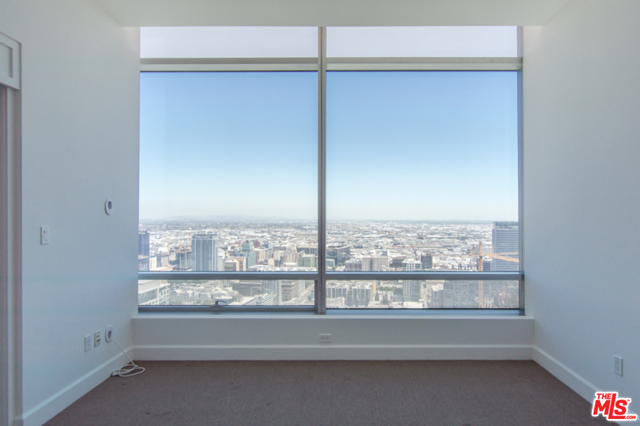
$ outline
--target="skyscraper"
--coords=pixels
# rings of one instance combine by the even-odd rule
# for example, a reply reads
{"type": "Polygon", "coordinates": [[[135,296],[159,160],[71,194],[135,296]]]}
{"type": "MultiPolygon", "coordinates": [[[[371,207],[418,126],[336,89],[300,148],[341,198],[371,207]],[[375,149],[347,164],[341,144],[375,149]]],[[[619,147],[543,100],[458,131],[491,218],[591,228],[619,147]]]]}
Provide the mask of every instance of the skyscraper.
{"type": "Polygon", "coordinates": [[[237,256],[241,256],[246,258],[246,267],[247,269],[256,264],[256,254],[254,250],[253,244],[247,240],[242,244],[241,249],[237,256]]]}
{"type": "Polygon", "coordinates": [[[433,256],[430,254],[421,254],[420,258],[421,260],[422,265],[422,269],[426,271],[427,270],[433,269],[433,256]]]}
{"type": "Polygon", "coordinates": [[[384,270],[389,267],[389,262],[387,256],[366,256],[362,258],[362,271],[380,271],[384,270]]]}
{"type": "Polygon", "coordinates": [[[404,272],[411,271],[418,271],[422,270],[422,266],[421,262],[413,259],[406,259],[402,261],[402,269],[404,272]]]}
{"type": "MultiPolygon", "coordinates": [[[[421,297],[421,281],[413,280],[404,280],[403,283],[403,296],[405,302],[418,302],[421,297]]],[[[410,271],[417,271],[422,269],[420,262],[412,259],[405,259],[402,263],[403,271],[407,272],[410,271]]]]}
{"type": "Polygon", "coordinates": [[[443,307],[448,308],[478,308],[478,281],[445,281],[443,285],[444,297],[443,307]]]}
{"type": "Polygon", "coordinates": [[[191,244],[192,257],[192,271],[217,271],[217,258],[218,253],[217,240],[213,234],[193,234],[191,244]]]}
{"type": "Polygon", "coordinates": [[[327,247],[327,259],[333,259],[336,263],[336,265],[344,265],[346,261],[351,258],[351,247],[347,246],[342,247],[327,247]]]}
{"type": "Polygon", "coordinates": [[[139,232],[138,249],[138,255],[140,256],[144,256],[149,257],[150,249],[150,239],[149,232],[147,231],[141,231],[143,232],[139,232]]]}
{"type": "MultiPolygon", "coordinates": [[[[519,226],[518,222],[494,222],[493,226],[492,237],[493,250],[495,254],[502,255],[519,260],[519,226]]],[[[505,260],[495,258],[492,260],[491,271],[519,271],[519,262],[512,262],[505,260]]]]}
{"type": "Polygon", "coordinates": [[[403,296],[405,302],[418,302],[421,297],[421,281],[415,280],[406,280],[402,282],[403,288],[403,296]]]}
{"type": "Polygon", "coordinates": [[[281,298],[282,302],[292,301],[298,297],[298,281],[281,280],[280,283],[280,290],[281,298]]]}
{"type": "Polygon", "coordinates": [[[305,267],[313,268],[317,267],[317,256],[312,254],[299,254],[298,257],[298,266],[305,267]]]}
{"type": "Polygon", "coordinates": [[[138,270],[139,272],[146,271],[144,272],[149,271],[149,257],[139,255],[138,258],[138,270]]]}
{"type": "Polygon", "coordinates": [[[273,305],[280,305],[282,302],[281,298],[281,294],[280,281],[278,280],[262,280],[262,293],[266,295],[273,295],[273,305]]]}
{"type": "Polygon", "coordinates": [[[174,268],[176,270],[183,271],[187,271],[192,269],[192,251],[185,249],[181,249],[176,252],[176,264],[174,268]]]}

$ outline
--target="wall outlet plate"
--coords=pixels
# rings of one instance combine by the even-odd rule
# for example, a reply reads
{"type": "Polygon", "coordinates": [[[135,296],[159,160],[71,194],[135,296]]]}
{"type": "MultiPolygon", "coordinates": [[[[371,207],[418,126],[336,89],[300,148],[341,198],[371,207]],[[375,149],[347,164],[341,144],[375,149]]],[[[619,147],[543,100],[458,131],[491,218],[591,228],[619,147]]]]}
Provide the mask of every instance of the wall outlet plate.
{"type": "Polygon", "coordinates": [[[49,244],[50,234],[49,227],[47,226],[43,226],[40,228],[41,234],[40,233],[41,239],[41,245],[47,245],[49,244]]]}
{"type": "Polygon", "coordinates": [[[91,350],[92,344],[92,336],[93,335],[89,334],[84,337],[84,351],[87,352],[91,350]]]}
{"type": "Polygon", "coordinates": [[[94,347],[98,347],[101,343],[101,333],[99,330],[94,332],[94,347]]]}
{"type": "Polygon", "coordinates": [[[614,373],[622,377],[623,375],[623,358],[618,356],[614,356],[614,373]]]}
{"type": "Polygon", "coordinates": [[[105,342],[109,343],[112,339],[113,335],[113,327],[112,325],[108,325],[105,332],[104,338],[105,342]]]}
{"type": "Polygon", "coordinates": [[[319,342],[322,343],[331,343],[332,341],[332,335],[330,334],[319,334],[319,342]]]}

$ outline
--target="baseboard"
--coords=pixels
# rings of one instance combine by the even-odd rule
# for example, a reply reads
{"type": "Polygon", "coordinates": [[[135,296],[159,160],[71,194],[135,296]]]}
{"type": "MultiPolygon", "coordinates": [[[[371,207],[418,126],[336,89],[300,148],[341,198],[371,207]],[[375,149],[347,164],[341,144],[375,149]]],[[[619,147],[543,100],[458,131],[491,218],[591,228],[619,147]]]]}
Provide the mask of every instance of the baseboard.
{"type": "Polygon", "coordinates": [[[166,345],[135,346],[134,351],[135,359],[141,361],[167,361],[171,360],[182,361],[243,360],[280,360],[284,361],[301,360],[457,360],[531,360],[531,345],[344,345],[320,344],[316,345],[215,345],[172,346],[166,345]]]}
{"type": "Polygon", "coordinates": [[[594,393],[598,391],[598,388],[571,369],[540,348],[534,346],[532,349],[533,360],[544,368],[578,394],[591,403],[595,397],[594,393]]]}
{"type": "MultiPolygon", "coordinates": [[[[41,425],[52,418],[109,377],[112,371],[120,368],[128,362],[123,353],[119,353],[67,386],[29,410],[16,420],[16,425],[32,426],[37,426],[41,425]]],[[[132,351],[131,347],[125,351],[130,355],[132,351]]]]}

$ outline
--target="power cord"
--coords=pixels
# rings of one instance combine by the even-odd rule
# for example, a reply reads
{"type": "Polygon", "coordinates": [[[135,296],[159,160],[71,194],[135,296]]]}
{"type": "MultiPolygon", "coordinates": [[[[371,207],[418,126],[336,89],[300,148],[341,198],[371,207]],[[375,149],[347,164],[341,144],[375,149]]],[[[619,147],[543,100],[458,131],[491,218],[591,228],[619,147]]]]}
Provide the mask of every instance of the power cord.
{"type": "Polygon", "coordinates": [[[110,336],[110,340],[113,340],[129,360],[130,362],[120,369],[112,372],[110,376],[129,377],[135,376],[145,372],[145,368],[136,365],[128,355],[122,348],[119,344],[116,339],[110,336]]]}

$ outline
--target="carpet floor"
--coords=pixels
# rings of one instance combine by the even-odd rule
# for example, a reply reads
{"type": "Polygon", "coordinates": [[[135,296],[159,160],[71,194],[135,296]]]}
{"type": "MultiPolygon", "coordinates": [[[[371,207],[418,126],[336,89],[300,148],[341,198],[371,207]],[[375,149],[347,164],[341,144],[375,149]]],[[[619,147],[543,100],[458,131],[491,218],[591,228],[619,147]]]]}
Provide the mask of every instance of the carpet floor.
{"type": "Polygon", "coordinates": [[[139,362],[147,370],[143,375],[129,378],[112,377],[88,393],[47,423],[51,426],[62,425],[182,425],[445,425],[449,426],[552,425],[591,425],[610,424],[601,417],[593,418],[590,414],[590,404],[533,361],[335,361],[315,362],[301,361],[225,362],[139,362]]]}

